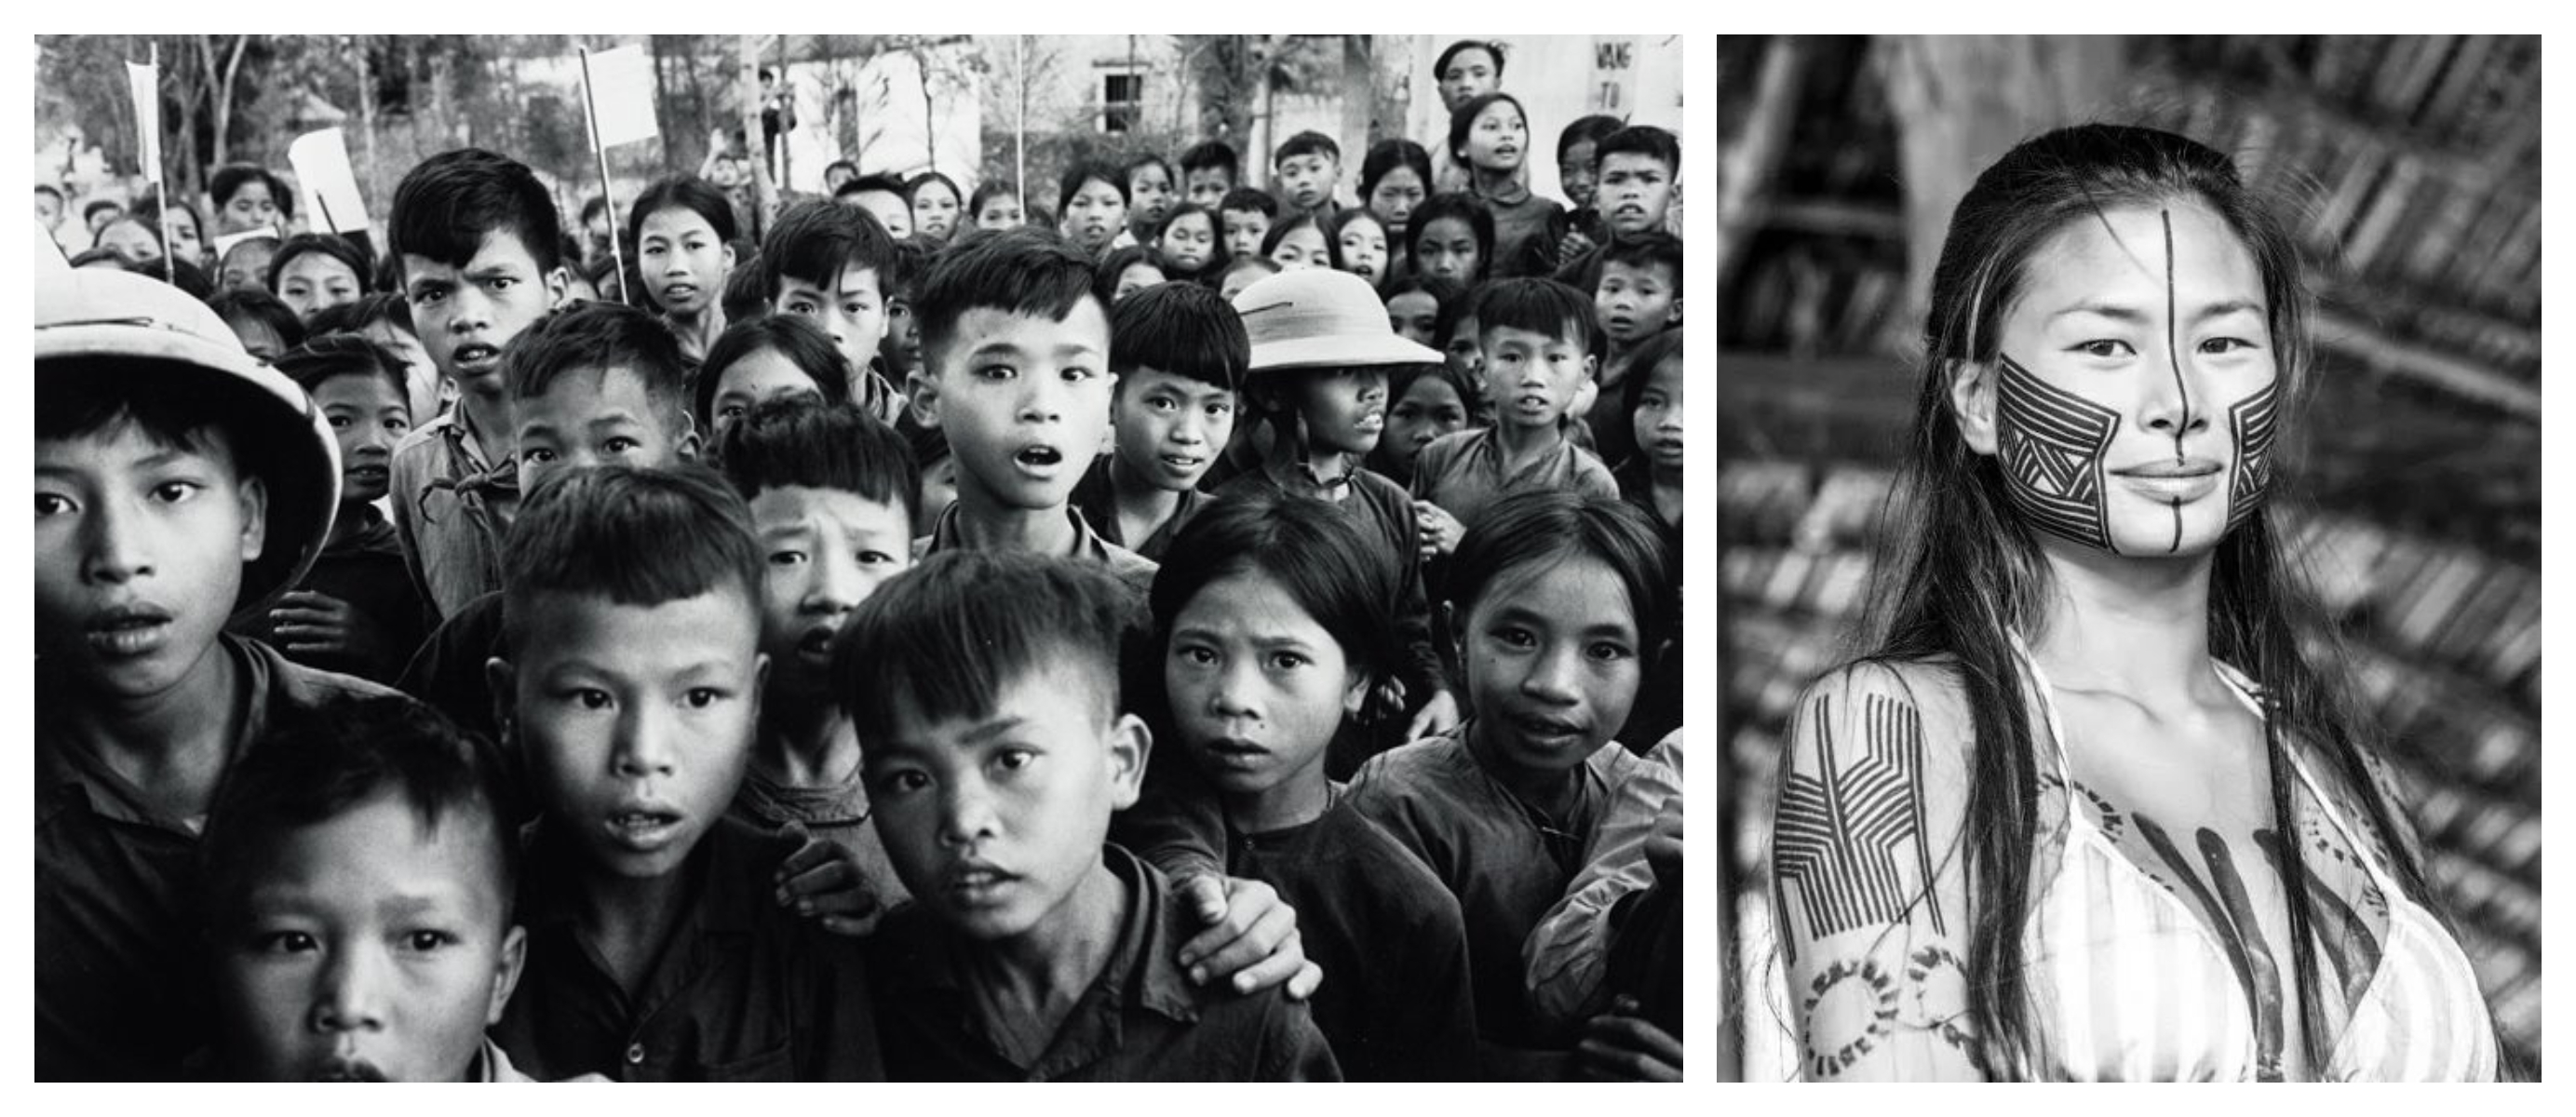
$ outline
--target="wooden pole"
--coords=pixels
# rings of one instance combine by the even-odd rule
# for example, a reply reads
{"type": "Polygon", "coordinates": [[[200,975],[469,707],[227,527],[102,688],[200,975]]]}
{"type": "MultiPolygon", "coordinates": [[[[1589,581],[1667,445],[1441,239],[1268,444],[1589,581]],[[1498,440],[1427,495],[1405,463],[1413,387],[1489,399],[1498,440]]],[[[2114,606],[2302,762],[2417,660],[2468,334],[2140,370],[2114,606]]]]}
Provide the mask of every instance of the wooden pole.
{"type": "Polygon", "coordinates": [[[1018,193],[1024,224],[1029,211],[1028,206],[1025,143],[1029,77],[1026,66],[1025,48],[1026,36],[1014,36],[1015,68],[1019,88],[1017,121],[1015,127],[1015,187],[1018,193]]]}
{"type": "MultiPolygon", "coordinates": [[[[166,192],[166,180],[168,165],[168,152],[164,151],[161,158],[156,161],[154,187],[158,225],[164,252],[165,278],[172,286],[176,287],[175,266],[175,248],[173,244],[166,192]]],[[[154,72],[154,98],[158,96],[159,57],[158,43],[156,38],[150,43],[148,61],[154,72]]],[[[155,146],[159,146],[160,137],[156,135],[153,139],[155,146]]]]}
{"type": "Polygon", "coordinates": [[[579,49],[584,97],[590,134],[601,177],[604,206],[612,226],[611,239],[612,258],[619,289],[619,303],[631,303],[631,292],[627,291],[621,244],[614,230],[617,214],[605,151],[598,125],[598,110],[590,67],[590,49],[585,45],[579,49]]]}

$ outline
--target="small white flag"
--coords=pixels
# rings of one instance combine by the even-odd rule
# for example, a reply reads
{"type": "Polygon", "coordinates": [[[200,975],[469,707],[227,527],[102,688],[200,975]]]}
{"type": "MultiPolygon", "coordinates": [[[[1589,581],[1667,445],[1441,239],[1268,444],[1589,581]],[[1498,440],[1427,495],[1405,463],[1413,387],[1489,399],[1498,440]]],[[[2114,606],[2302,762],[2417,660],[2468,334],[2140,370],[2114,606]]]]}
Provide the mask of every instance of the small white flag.
{"type": "Polygon", "coordinates": [[[127,67],[139,142],[140,172],[145,179],[157,182],[162,178],[161,161],[160,108],[158,96],[158,72],[156,64],[139,64],[128,62],[127,67]]]}
{"type": "Polygon", "coordinates": [[[317,224],[337,234],[369,230],[370,225],[341,128],[334,127],[303,134],[290,143],[288,157],[317,224]]]}
{"type": "Polygon", "coordinates": [[[649,56],[640,46],[625,46],[602,51],[584,53],[589,99],[600,146],[604,149],[658,137],[659,131],[655,116],[654,87],[649,56]]]}

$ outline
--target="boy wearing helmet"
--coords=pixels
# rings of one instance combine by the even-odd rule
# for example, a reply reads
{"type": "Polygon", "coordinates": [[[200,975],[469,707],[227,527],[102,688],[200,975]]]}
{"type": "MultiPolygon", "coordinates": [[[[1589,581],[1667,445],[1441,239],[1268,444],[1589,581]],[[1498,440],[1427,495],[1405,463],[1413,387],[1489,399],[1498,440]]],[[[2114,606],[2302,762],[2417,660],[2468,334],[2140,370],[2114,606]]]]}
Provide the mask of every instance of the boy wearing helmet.
{"type": "Polygon", "coordinates": [[[327,536],[340,480],[335,442],[304,393],[283,375],[254,362],[216,314],[175,288],[141,276],[91,269],[41,286],[36,309],[35,551],[37,639],[36,1078],[166,1079],[205,1037],[204,981],[190,918],[198,836],[217,784],[272,723],[338,696],[391,693],[363,681],[300,667],[257,641],[224,634],[228,619],[257,613],[300,577],[327,536]]]}

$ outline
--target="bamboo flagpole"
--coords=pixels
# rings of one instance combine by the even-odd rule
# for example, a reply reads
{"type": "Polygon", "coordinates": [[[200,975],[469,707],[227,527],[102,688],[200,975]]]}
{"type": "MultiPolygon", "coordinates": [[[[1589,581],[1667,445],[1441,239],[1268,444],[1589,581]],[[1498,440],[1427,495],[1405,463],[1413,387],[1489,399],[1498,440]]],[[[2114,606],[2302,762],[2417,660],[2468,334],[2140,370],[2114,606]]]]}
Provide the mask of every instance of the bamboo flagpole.
{"type": "Polygon", "coordinates": [[[610,242],[615,271],[619,286],[619,303],[629,303],[628,293],[625,289],[625,273],[621,242],[614,230],[617,212],[600,123],[600,109],[592,67],[592,53],[585,45],[579,49],[588,127],[601,179],[603,202],[612,227],[610,242]]]}
{"type": "Polygon", "coordinates": [[[1015,151],[1015,188],[1018,194],[1023,224],[1027,222],[1029,211],[1028,205],[1025,148],[1026,119],[1029,77],[1026,71],[1025,50],[1026,36],[1014,36],[1015,70],[1019,87],[1014,141],[1015,151]]]}
{"type": "Polygon", "coordinates": [[[160,237],[164,255],[165,280],[176,286],[176,255],[172,240],[161,144],[158,90],[158,44],[151,43],[147,62],[140,65],[127,61],[128,79],[136,116],[140,170],[153,184],[160,237]]]}

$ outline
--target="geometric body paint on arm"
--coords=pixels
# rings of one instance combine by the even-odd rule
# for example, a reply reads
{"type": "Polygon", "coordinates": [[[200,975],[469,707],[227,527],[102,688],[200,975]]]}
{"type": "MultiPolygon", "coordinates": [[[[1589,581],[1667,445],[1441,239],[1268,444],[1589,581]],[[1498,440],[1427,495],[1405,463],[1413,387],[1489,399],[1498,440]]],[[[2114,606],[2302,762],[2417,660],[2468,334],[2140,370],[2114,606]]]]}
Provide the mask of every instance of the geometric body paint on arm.
{"type": "Polygon", "coordinates": [[[2232,532],[2253,515],[2266,498],[2271,474],[2269,450],[2274,438],[2278,391],[2276,380],[2229,408],[2229,420],[2236,464],[2230,488],[2227,528],[2232,532]]]}
{"type": "MultiPolygon", "coordinates": [[[[1936,932],[1944,929],[1931,889],[1933,880],[1925,833],[1922,718],[1914,705],[1878,694],[1863,697],[1861,755],[1845,767],[1838,760],[1828,696],[1818,696],[1809,715],[1817,733],[1818,775],[1791,773],[1784,782],[1775,827],[1773,869],[1784,921],[1791,917],[1784,904],[1794,887],[1809,936],[1819,939],[1858,927],[1901,922],[1914,897],[1921,898],[1936,932]],[[1898,869],[1898,856],[1911,846],[1921,890],[1906,889],[1898,869]]],[[[1796,937],[1783,933],[1784,944],[1796,937]]]]}
{"type": "Polygon", "coordinates": [[[1999,355],[1997,408],[1998,450],[2009,495],[2036,527],[2076,543],[2117,553],[2108,532],[2105,455],[2120,425],[2118,412],[2048,384],[2006,355],[1999,355]]]}

